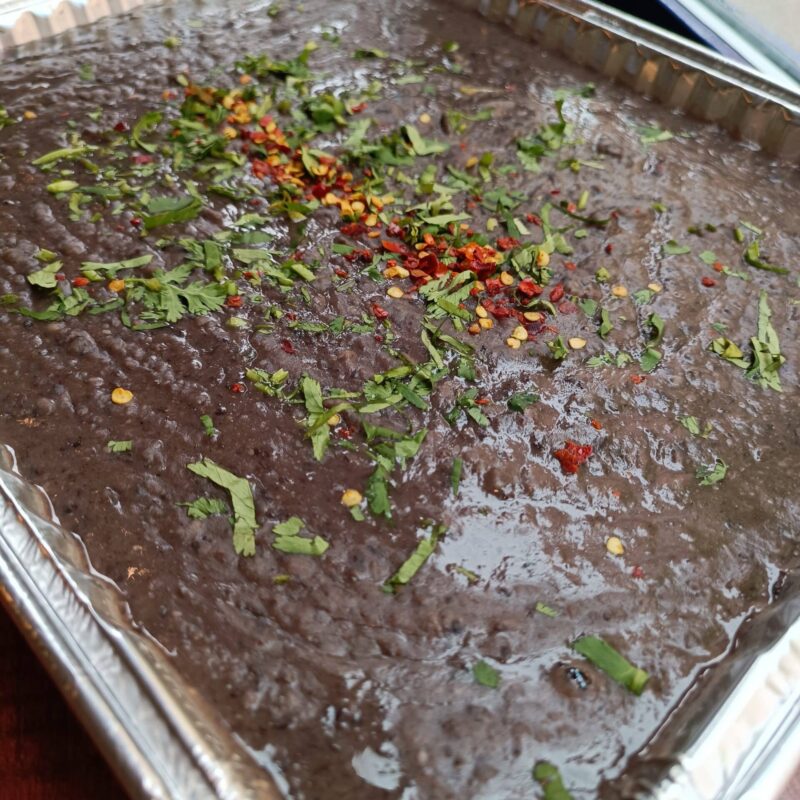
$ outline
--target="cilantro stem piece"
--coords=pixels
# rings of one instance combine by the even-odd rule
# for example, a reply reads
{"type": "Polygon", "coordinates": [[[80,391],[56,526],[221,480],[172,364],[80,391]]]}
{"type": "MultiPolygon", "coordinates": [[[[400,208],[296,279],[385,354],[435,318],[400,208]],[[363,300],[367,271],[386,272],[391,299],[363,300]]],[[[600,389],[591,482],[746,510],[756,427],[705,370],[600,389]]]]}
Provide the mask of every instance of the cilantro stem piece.
{"type": "Polygon", "coordinates": [[[35,166],[43,166],[57,161],[63,159],[69,159],[76,158],[89,152],[97,148],[87,145],[82,146],[58,149],[45,154],[30,162],[35,166]]]}
{"type": "Polygon", "coordinates": [[[186,465],[190,471],[213,482],[230,493],[234,513],[233,534],[233,543],[235,552],[239,555],[250,556],[255,555],[255,532],[258,526],[255,514],[255,506],[251,487],[247,479],[239,477],[221,467],[210,459],[204,458],[200,461],[186,465]]]}
{"type": "Polygon", "coordinates": [[[572,796],[565,787],[558,768],[548,762],[541,761],[536,763],[533,769],[533,777],[540,785],[544,792],[543,800],[573,800],[572,796]]]}
{"type": "Polygon", "coordinates": [[[743,255],[745,262],[749,265],[757,269],[771,272],[782,275],[786,275],[790,273],[790,269],[770,264],[762,260],[760,256],[760,248],[759,241],[757,238],[747,247],[743,255]]]}
{"type": "Polygon", "coordinates": [[[455,458],[453,461],[451,476],[451,486],[454,495],[458,495],[463,466],[463,460],[460,458],[455,458]]]}
{"type": "Polygon", "coordinates": [[[391,593],[396,591],[397,587],[407,585],[435,550],[439,539],[443,537],[447,529],[442,525],[434,525],[431,536],[421,539],[412,554],[384,584],[384,589],[391,593]]]}
{"type": "Polygon", "coordinates": [[[573,642],[572,647],[576,652],[583,656],[613,679],[637,695],[641,694],[649,678],[648,672],[634,666],[609,644],[599,637],[591,636],[583,636],[573,642]]]}

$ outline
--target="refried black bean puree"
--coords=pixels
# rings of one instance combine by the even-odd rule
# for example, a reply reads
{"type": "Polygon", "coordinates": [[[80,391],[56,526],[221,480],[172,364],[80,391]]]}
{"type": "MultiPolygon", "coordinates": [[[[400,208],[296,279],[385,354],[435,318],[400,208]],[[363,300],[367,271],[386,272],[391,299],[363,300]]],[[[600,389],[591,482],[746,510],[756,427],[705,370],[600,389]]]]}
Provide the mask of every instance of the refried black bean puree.
{"type": "MultiPolygon", "coordinates": [[[[702,672],[726,653],[740,624],[767,604],[780,577],[798,566],[798,253],[800,188],[796,169],[636,97],[443,2],[326,3],[182,6],[106,22],[47,52],[2,65],[0,97],[9,121],[0,134],[0,440],[15,447],[23,474],[46,488],[64,525],[80,533],[96,568],[124,588],[135,620],[162,643],[168,656],[249,747],[272,756],[296,798],[529,798],[541,792],[531,768],[552,763],[575,798],[621,797],[620,776],[702,672]],[[231,507],[231,492],[186,467],[203,459],[219,464],[255,502],[254,555],[236,554],[230,513],[190,516],[231,507]],[[579,652],[586,636],[600,638],[650,678],[638,695],[579,652]],[[113,402],[115,388],[133,393],[130,402],[113,402]],[[138,258],[132,267],[90,267],[138,258]]],[[[254,533],[239,505],[236,547],[248,553],[254,533]]]]}

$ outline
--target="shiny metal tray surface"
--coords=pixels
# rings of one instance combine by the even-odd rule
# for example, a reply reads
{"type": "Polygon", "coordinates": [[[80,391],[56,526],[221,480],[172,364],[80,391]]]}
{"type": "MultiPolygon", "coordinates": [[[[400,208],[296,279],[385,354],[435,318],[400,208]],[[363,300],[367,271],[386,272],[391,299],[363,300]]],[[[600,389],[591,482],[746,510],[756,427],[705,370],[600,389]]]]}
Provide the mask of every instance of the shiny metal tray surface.
{"type": "MultiPolygon", "coordinates": [[[[14,452],[0,444],[0,597],[128,790],[134,798],[260,798],[274,800],[289,795],[266,755],[252,753],[228,731],[211,707],[173,669],[165,652],[130,616],[122,591],[92,568],[79,537],[61,528],[44,491],[27,483],[17,470],[14,452]]],[[[744,625],[732,652],[691,691],[638,760],[643,776],[629,796],[651,800],[774,800],[800,761],[800,583],[789,579],[770,608],[744,625]]],[[[800,160],[800,97],[713,53],[588,0],[455,0],[499,24],[509,25],[518,36],[554,50],[671,108],[712,123],[786,160],[791,171],[800,160]]],[[[49,12],[45,17],[24,12],[12,26],[0,30],[0,61],[36,50],[46,38],[147,4],[147,0],[89,0],[85,4],[43,1],[26,5],[49,12]]],[[[19,11],[25,4],[0,1],[0,12],[19,11]]]]}

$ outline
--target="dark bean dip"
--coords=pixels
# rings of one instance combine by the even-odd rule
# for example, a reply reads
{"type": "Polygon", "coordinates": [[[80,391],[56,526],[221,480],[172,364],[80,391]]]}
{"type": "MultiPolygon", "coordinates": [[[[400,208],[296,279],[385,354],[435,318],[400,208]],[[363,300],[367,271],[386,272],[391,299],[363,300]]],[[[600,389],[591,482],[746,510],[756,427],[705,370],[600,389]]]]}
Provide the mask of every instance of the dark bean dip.
{"type": "Polygon", "coordinates": [[[256,757],[270,763],[294,799],[501,799],[540,797],[533,765],[553,765],[574,798],[626,797],[625,770],[711,664],[722,670],[739,626],[770,603],[777,580],[798,565],[800,422],[798,415],[798,170],[621,89],[462,10],[440,1],[310,2],[178,4],[100,23],[1,65],[0,99],[0,441],[15,448],[23,475],[45,487],[63,524],[81,535],[95,568],[123,588],[134,618],[256,757]],[[602,640],[638,677],[629,679],[581,649],[602,640]]]}

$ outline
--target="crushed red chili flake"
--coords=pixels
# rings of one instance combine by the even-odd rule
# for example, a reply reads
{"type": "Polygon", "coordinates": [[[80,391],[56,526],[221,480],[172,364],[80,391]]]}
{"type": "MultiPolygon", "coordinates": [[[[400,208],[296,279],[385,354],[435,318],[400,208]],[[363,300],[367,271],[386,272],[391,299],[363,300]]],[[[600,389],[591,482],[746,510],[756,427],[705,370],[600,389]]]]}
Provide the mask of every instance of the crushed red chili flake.
{"type": "Polygon", "coordinates": [[[559,461],[563,474],[576,474],[580,465],[582,464],[592,455],[593,449],[591,445],[580,445],[570,440],[567,440],[564,447],[553,452],[554,457],[559,461]]]}
{"type": "Polygon", "coordinates": [[[645,575],[643,568],[637,565],[633,567],[631,572],[633,579],[644,579],[645,575]]]}
{"type": "Polygon", "coordinates": [[[245,393],[245,387],[243,383],[237,382],[230,385],[230,391],[234,393],[245,393]]]}
{"type": "Polygon", "coordinates": [[[130,224],[135,227],[137,227],[141,226],[142,222],[141,218],[137,217],[132,217],[130,220],[130,224]]]}
{"type": "Polygon", "coordinates": [[[340,278],[345,278],[348,276],[348,272],[345,270],[341,268],[335,268],[334,273],[340,278]]]}
{"type": "Polygon", "coordinates": [[[281,342],[281,346],[282,350],[288,354],[294,354],[295,351],[292,342],[288,339],[283,339],[281,342]]]}
{"type": "Polygon", "coordinates": [[[593,418],[590,422],[590,423],[595,430],[602,430],[603,426],[602,425],[598,420],[594,419],[593,418]]]}
{"type": "Polygon", "coordinates": [[[402,255],[407,253],[407,249],[403,244],[384,239],[380,242],[384,250],[384,251],[402,255]]]}
{"type": "Polygon", "coordinates": [[[712,268],[717,272],[721,272],[724,270],[724,266],[721,261],[717,261],[713,263],[712,268]]]}
{"type": "Polygon", "coordinates": [[[362,223],[354,222],[346,223],[340,227],[340,232],[346,236],[355,237],[365,233],[367,229],[362,223]]]}
{"type": "Polygon", "coordinates": [[[646,378],[646,376],[642,375],[637,375],[635,374],[630,377],[630,379],[634,384],[638,385],[644,382],[646,378]]]}
{"type": "Polygon", "coordinates": [[[245,279],[250,280],[254,278],[256,274],[252,271],[246,271],[242,273],[242,275],[245,279]]]}
{"type": "Polygon", "coordinates": [[[614,248],[613,243],[610,242],[605,245],[605,251],[608,255],[612,253],[614,248]]]}
{"type": "Polygon", "coordinates": [[[515,238],[511,237],[499,237],[496,243],[497,249],[503,251],[507,251],[512,249],[520,244],[519,240],[515,238]]]}
{"type": "Polygon", "coordinates": [[[232,295],[227,297],[225,305],[230,308],[240,308],[243,303],[243,298],[239,295],[232,295]]]}
{"type": "Polygon", "coordinates": [[[566,208],[566,209],[569,213],[573,213],[573,214],[577,212],[577,205],[573,202],[568,202],[566,208]]]}
{"type": "Polygon", "coordinates": [[[60,282],[66,280],[66,277],[64,273],[59,272],[55,274],[55,280],[60,282]]]}
{"type": "Polygon", "coordinates": [[[713,287],[717,285],[717,281],[714,279],[707,276],[703,276],[701,280],[702,285],[709,288],[713,287]]]}
{"type": "Polygon", "coordinates": [[[123,121],[118,121],[114,126],[114,131],[121,133],[128,131],[128,124],[123,121]]]}
{"type": "Polygon", "coordinates": [[[537,215],[533,213],[527,213],[526,216],[526,221],[537,226],[541,226],[541,218],[537,215]]]}
{"type": "Polygon", "coordinates": [[[144,154],[137,154],[132,157],[133,163],[137,165],[144,165],[152,163],[154,161],[154,157],[150,155],[144,154]]]}
{"type": "Polygon", "coordinates": [[[559,313],[564,314],[572,314],[577,312],[577,306],[569,300],[564,300],[557,306],[559,313]]]}
{"type": "Polygon", "coordinates": [[[72,281],[72,285],[75,287],[81,287],[85,286],[89,284],[89,279],[83,276],[76,276],[72,281]]]}
{"type": "Polygon", "coordinates": [[[567,261],[564,265],[565,269],[572,271],[576,269],[577,267],[576,263],[571,261],[567,261]]]}
{"type": "Polygon", "coordinates": [[[490,399],[486,397],[479,397],[481,398],[476,398],[475,401],[476,405],[480,405],[482,406],[490,404],[490,399]]]}
{"type": "Polygon", "coordinates": [[[564,296],[564,288],[562,284],[557,284],[550,290],[549,294],[549,298],[551,302],[557,302],[561,300],[564,296]]]}
{"type": "Polygon", "coordinates": [[[372,312],[375,317],[379,320],[386,320],[389,316],[389,312],[377,303],[373,303],[371,307],[372,312]]]}
{"type": "Polygon", "coordinates": [[[537,284],[530,278],[526,278],[518,284],[517,289],[523,295],[530,297],[541,295],[543,290],[542,287],[537,284]]]}

